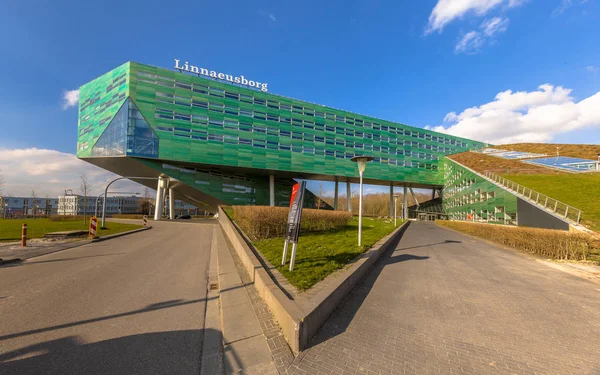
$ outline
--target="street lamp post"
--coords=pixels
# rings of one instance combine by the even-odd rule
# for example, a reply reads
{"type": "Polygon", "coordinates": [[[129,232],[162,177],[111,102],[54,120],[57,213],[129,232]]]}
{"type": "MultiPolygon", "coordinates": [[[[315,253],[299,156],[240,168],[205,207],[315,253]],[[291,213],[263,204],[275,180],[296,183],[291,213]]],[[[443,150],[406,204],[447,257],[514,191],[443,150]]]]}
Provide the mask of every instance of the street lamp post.
{"type": "Polygon", "coordinates": [[[393,195],[394,201],[394,222],[395,228],[397,225],[397,198],[401,196],[399,195],[393,195]]]}
{"type": "Polygon", "coordinates": [[[104,229],[105,227],[106,202],[107,195],[108,193],[108,189],[111,184],[119,180],[126,179],[140,179],[153,180],[157,180],[160,178],[156,177],[136,177],[129,176],[125,177],[120,177],[113,180],[108,183],[105,189],[104,193],[103,202],[102,213],[101,228],[104,229]]]}
{"type": "Polygon", "coordinates": [[[366,163],[373,160],[373,157],[369,156],[356,156],[352,158],[351,157],[351,161],[356,162],[358,166],[360,180],[359,187],[359,217],[358,240],[358,246],[362,246],[362,210],[363,188],[363,175],[366,168],[366,163]]]}

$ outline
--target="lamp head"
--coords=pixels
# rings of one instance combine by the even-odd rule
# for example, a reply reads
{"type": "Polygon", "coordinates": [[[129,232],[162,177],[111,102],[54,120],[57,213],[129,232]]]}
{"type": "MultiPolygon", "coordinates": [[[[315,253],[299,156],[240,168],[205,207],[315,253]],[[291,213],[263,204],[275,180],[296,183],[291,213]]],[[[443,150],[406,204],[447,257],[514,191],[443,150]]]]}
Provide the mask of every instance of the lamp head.
{"type": "Polygon", "coordinates": [[[373,157],[369,156],[356,156],[352,158],[351,157],[351,161],[356,162],[358,165],[358,169],[361,174],[365,171],[366,167],[366,163],[373,160],[373,157]]]}

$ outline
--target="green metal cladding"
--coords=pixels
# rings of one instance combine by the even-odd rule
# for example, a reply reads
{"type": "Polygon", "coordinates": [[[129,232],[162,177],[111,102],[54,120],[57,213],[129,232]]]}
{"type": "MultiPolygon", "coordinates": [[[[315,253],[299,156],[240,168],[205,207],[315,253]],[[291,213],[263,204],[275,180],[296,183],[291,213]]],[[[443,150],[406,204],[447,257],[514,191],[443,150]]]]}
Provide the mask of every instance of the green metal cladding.
{"type": "MultiPolygon", "coordinates": [[[[483,147],[482,143],[276,95],[176,71],[128,62],[81,87],[80,100],[77,156],[93,163],[95,157],[120,156],[143,158],[149,166],[149,160],[156,159],[153,168],[168,175],[175,170],[164,171],[164,165],[185,165],[201,174],[208,173],[199,170],[226,167],[229,171],[234,170],[241,180],[234,184],[240,192],[248,187],[248,180],[254,181],[254,192],[242,199],[248,202],[264,202],[268,193],[268,180],[265,171],[275,174],[285,173],[286,178],[277,177],[287,191],[291,176],[326,177],[343,181],[358,176],[356,165],[349,159],[356,155],[369,155],[375,157],[365,172],[365,178],[382,184],[403,183],[441,186],[444,182],[439,159],[445,155],[483,147]],[[123,148],[123,144],[134,144],[136,130],[144,133],[144,149],[152,148],[153,153],[140,154],[132,147],[123,148]],[[126,134],[127,139],[117,145],[111,145],[116,134],[126,134]],[[158,146],[151,143],[158,136],[158,146]],[[118,156],[113,150],[121,150],[118,156]]],[[[210,186],[198,186],[196,177],[188,184],[229,203],[235,202],[224,187],[225,179],[212,177],[210,186]]],[[[282,194],[280,200],[285,204],[288,194],[282,194]]]]}
{"type": "Polygon", "coordinates": [[[86,84],[80,88],[78,132],[78,139],[77,156],[82,158],[91,156],[92,148],[103,133],[113,118],[119,110],[129,94],[130,63],[125,63],[117,68],[86,84]]]}
{"type": "Polygon", "coordinates": [[[462,166],[448,158],[444,157],[441,162],[444,175],[445,184],[443,192],[443,204],[444,210],[452,220],[464,220],[502,224],[517,224],[517,197],[505,190],[491,183],[470,170],[462,166]]]}

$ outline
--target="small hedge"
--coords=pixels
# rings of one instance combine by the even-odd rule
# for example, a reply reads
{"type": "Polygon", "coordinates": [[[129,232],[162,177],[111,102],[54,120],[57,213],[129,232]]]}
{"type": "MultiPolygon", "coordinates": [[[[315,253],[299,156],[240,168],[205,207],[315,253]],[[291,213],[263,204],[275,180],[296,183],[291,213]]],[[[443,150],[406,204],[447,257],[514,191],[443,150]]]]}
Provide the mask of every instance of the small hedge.
{"type": "MultiPolygon", "coordinates": [[[[142,220],[144,216],[143,214],[115,214],[110,216],[113,218],[120,219],[137,219],[142,220]]],[[[148,219],[151,216],[147,215],[146,215],[148,219]]]]}
{"type": "MultiPolygon", "coordinates": [[[[285,207],[255,206],[233,206],[233,210],[235,221],[248,237],[253,241],[269,238],[281,237],[285,236],[289,208],[285,207]]],[[[300,232],[318,232],[342,229],[348,224],[352,217],[351,212],[309,209],[303,209],[300,232]]]]}
{"type": "Polygon", "coordinates": [[[437,220],[436,224],[446,227],[496,243],[554,259],[563,260],[587,260],[594,247],[593,237],[585,234],[563,231],[521,227],[512,227],[500,225],[483,224],[455,221],[445,221],[437,220]]]}

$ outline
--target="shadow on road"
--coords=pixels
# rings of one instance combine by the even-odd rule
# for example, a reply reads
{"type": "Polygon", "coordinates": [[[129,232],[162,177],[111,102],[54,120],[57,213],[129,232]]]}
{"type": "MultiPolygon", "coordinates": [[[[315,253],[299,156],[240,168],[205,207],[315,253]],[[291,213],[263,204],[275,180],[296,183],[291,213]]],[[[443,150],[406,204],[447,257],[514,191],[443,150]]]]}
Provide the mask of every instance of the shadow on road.
{"type": "MultiPolygon", "coordinates": [[[[49,327],[41,328],[33,330],[21,332],[0,336],[0,341],[28,335],[41,333],[66,328],[117,318],[153,311],[168,308],[192,304],[201,302],[208,299],[202,298],[204,299],[198,299],[186,301],[187,300],[174,300],[166,301],[149,305],[145,308],[111,315],[94,318],[67,323],[49,327]]],[[[210,300],[218,297],[208,298],[210,300]]]]}
{"type": "Polygon", "coordinates": [[[200,350],[204,334],[210,334],[212,330],[183,330],[176,331],[148,333],[121,337],[93,343],[85,343],[78,336],[74,336],[43,342],[9,352],[0,354],[0,373],[5,374],[59,374],[63,375],[70,374],[200,374],[200,350]]]}
{"type": "Polygon", "coordinates": [[[440,242],[423,245],[397,249],[395,250],[400,251],[414,249],[427,247],[439,245],[455,243],[462,243],[462,241],[452,240],[445,240],[441,242],[440,242]]]}

